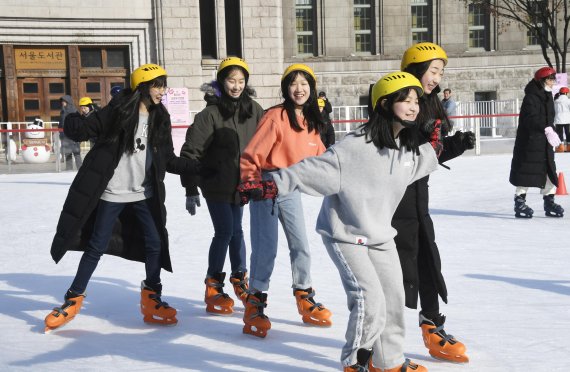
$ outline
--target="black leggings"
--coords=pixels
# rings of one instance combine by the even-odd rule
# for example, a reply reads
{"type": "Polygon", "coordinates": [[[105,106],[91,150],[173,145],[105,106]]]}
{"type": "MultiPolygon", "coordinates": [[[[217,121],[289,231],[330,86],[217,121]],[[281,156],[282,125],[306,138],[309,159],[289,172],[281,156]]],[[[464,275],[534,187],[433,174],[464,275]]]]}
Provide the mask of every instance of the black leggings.
{"type": "Polygon", "coordinates": [[[564,141],[563,135],[563,131],[565,134],[566,142],[570,143],[570,124],[556,124],[555,126],[557,134],[562,142],[564,141]]]}

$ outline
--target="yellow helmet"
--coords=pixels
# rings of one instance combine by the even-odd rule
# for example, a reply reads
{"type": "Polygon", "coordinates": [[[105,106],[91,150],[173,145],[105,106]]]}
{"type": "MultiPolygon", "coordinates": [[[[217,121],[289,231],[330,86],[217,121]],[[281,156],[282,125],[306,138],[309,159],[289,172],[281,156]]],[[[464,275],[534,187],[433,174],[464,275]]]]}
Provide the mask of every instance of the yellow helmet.
{"type": "Polygon", "coordinates": [[[444,61],[444,67],[447,63],[448,58],[445,51],[438,45],[433,43],[427,42],[422,42],[414,45],[407,49],[404,54],[401,63],[401,71],[405,70],[410,64],[415,63],[419,63],[428,61],[436,59],[440,59],[444,61]]]}
{"type": "Polygon", "coordinates": [[[146,82],[154,79],[160,76],[166,76],[167,74],[165,70],[161,66],[154,64],[145,64],[135,69],[131,75],[131,88],[133,91],[138,87],[140,83],[146,82]]]}
{"type": "Polygon", "coordinates": [[[287,68],[284,72],[281,79],[283,81],[288,74],[294,71],[303,71],[309,74],[315,81],[316,82],[317,80],[315,75],[312,69],[308,66],[304,64],[293,64],[288,67],[287,68]]]}
{"type": "Polygon", "coordinates": [[[372,89],[372,108],[375,109],[377,103],[380,99],[404,88],[416,88],[419,96],[423,95],[423,89],[419,80],[412,74],[400,71],[387,74],[378,80],[372,89]]]}
{"type": "Polygon", "coordinates": [[[242,58],[236,57],[229,57],[223,60],[222,60],[218,68],[217,74],[218,74],[225,68],[231,66],[238,66],[243,68],[249,74],[251,73],[250,72],[248,64],[242,58]]]}
{"type": "Polygon", "coordinates": [[[79,101],[79,106],[87,106],[91,104],[93,104],[92,99],[88,97],[82,97],[79,101]]]}
{"type": "Polygon", "coordinates": [[[325,100],[321,98],[319,98],[318,100],[317,98],[318,107],[325,107],[325,100]]]}

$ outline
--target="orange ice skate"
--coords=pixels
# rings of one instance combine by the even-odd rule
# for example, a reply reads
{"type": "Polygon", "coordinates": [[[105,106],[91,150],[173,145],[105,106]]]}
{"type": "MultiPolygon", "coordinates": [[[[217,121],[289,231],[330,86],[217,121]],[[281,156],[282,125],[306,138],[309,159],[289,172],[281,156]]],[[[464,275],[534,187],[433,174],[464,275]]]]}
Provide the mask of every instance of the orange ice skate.
{"type": "Polygon", "coordinates": [[[145,281],[142,281],[141,286],[141,295],[140,306],[141,312],[144,316],[144,322],[149,324],[172,325],[176,325],[177,321],[176,317],[177,311],[166,303],[161,300],[161,294],[162,284],[155,285],[159,288],[152,288],[146,285],[145,281]]]}
{"type": "Polygon", "coordinates": [[[248,288],[247,279],[247,273],[243,272],[236,272],[231,275],[230,281],[233,286],[234,292],[237,298],[241,300],[245,308],[247,301],[248,288]]]}
{"type": "Polygon", "coordinates": [[[266,337],[268,331],[271,327],[271,323],[268,317],[264,313],[264,309],[267,305],[267,293],[256,292],[256,293],[248,295],[243,320],[245,324],[243,328],[243,333],[250,334],[262,338],[266,337]]]}
{"type": "Polygon", "coordinates": [[[52,312],[45,317],[45,333],[49,332],[63,326],[74,319],[75,315],[79,313],[82,306],[82,303],[85,296],[84,294],[77,294],[70,290],[69,289],[64,298],[65,302],[61,307],[57,307],[52,310],[52,312]]]}
{"type": "MultiPolygon", "coordinates": [[[[353,365],[349,366],[345,366],[343,370],[345,372],[367,372],[372,365],[371,359],[372,357],[373,351],[368,349],[361,348],[357,350],[357,363],[353,365]]],[[[375,370],[370,369],[370,370],[371,371],[378,372],[375,370]]],[[[382,372],[379,370],[377,371],[382,372]]]]}
{"type": "Polygon", "coordinates": [[[234,301],[223,290],[226,272],[221,272],[206,278],[205,282],[206,286],[205,293],[206,312],[217,315],[229,315],[233,314],[234,301]]]}
{"type": "Polygon", "coordinates": [[[295,289],[294,294],[296,298],[298,311],[301,316],[304,323],[325,327],[330,327],[332,324],[330,318],[333,314],[321,304],[314,301],[315,293],[311,287],[307,289],[295,289]]]}
{"type": "Polygon", "coordinates": [[[404,363],[400,366],[392,368],[386,369],[381,369],[374,367],[373,368],[371,364],[370,372],[428,372],[428,369],[423,366],[416,364],[412,362],[408,359],[406,359],[404,363]]]}
{"type": "Polygon", "coordinates": [[[440,359],[457,363],[465,363],[469,361],[469,357],[465,354],[466,348],[464,344],[458,341],[451,335],[446,333],[444,329],[445,318],[446,317],[440,314],[432,320],[424,317],[420,311],[419,322],[422,332],[423,341],[431,356],[437,359],[440,359]]]}

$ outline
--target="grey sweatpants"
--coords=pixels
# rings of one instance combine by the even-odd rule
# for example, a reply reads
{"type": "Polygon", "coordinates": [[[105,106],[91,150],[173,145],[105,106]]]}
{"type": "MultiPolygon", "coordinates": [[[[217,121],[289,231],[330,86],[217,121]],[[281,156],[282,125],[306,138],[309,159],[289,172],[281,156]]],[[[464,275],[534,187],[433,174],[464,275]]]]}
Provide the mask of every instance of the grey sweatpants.
{"type": "Polygon", "coordinates": [[[403,351],[405,334],[404,313],[404,293],[402,273],[399,259],[395,244],[393,240],[379,247],[374,247],[339,242],[323,236],[323,241],[330,256],[337,267],[347,296],[347,304],[350,312],[346,335],[346,343],[342,349],[341,360],[343,366],[350,366],[356,364],[357,351],[361,348],[374,350],[373,359],[374,366],[383,369],[396,367],[405,362],[403,351]]]}

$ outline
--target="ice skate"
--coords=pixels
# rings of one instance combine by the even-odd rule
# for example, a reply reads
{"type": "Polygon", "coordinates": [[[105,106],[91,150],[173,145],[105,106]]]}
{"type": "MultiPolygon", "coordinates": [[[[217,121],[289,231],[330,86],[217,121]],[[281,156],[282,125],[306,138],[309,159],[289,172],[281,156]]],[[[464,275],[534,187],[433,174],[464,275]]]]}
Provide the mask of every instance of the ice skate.
{"type": "Polygon", "coordinates": [[[234,301],[230,298],[228,294],[223,291],[224,281],[226,274],[225,272],[219,272],[205,279],[205,285],[206,283],[205,295],[206,311],[211,314],[220,315],[229,315],[233,314],[234,301]]]}
{"type": "Polygon", "coordinates": [[[564,215],[564,210],[560,205],[555,203],[554,200],[554,195],[545,195],[544,197],[543,195],[544,205],[545,215],[548,217],[563,217],[564,215]]]}
{"type": "Polygon", "coordinates": [[[178,322],[176,318],[177,311],[166,303],[161,300],[161,293],[162,285],[158,283],[157,288],[152,288],[146,285],[145,281],[141,281],[141,293],[140,308],[144,318],[144,322],[148,324],[174,325],[178,322]]]}
{"type": "Polygon", "coordinates": [[[465,354],[466,348],[464,344],[456,340],[453,336],[446,333],[444,329],[445,316],[439,314],[432,320],[424,317],[420,311],[419,318],[419,324],[421,328],[424,344],[428,349],[431,356],[437,359],[440,359],[457,363],[465,363],[469,361],[468,356],[465,354]]]}
{"type": "Polygon", "coordinates": [[[405,359],[405,362],[400,366],[383,370],[373,367],[370,370],[370,372],[428,372],[427,368],[421,365],[413,363],[409,359],[405,359]]]}
{"type": "Polygon", "coordinates": [[[236,272],[231,275],[230,280],[234,290],[236,297],[241,300],[245,308],[247,301],[247,294],[248,289],[247,278],[247,274],[244,272],[236,272]]]}
{"type": "Polygon", "coordinates": [[[310,288],[307,289],[295,289],[294,294],[296,298],[298,311],[301,316],[304,323],[325,327],[330,327],[332,324],[330,318],[333,314],[321,304],[314,301],[315,292],[310,288]]]}
{"type": "Polygon", "coordinates": [[[532,218],[534,212],[526,203],[526,194],[522,194],[520,195],[515,195],[514,202],[515,200],[515,205],[514,209],[516,218],[532,218]]]}
{"type": "Polygon", "coordinates": [[[243,320],[245,324],[243,328],[243,333],[250,334],[262,338],[266,337],[268,331],[271,327],[271,323],[268,317],[264,313],[264,309],[267,305],[267,293],[256,292],[256,293],[248,295],[243,320]]]}
{"type": "Polygon", "coordinates": [[[51,313],[46,316],[45,321],[45,333],[47,333],[63,326],[74,319],[75,315],[79,313],[82,306],[82,303],[85,296],[84,294],[77,294],[70,290],[69,289],[64,297],[65,303],[60,307],[54,308],[51,313]]]}
{"type": "Polygon", "coordinates": [[[367,371],[382,372],[378,369],[374,370],[369,368],[372,364],[371,359],[373,352],[372,350],[364,349],[362,348],[357,350],[357,363],[351,366],[344,366],[344,372],[369,372],[367,371]]]}

